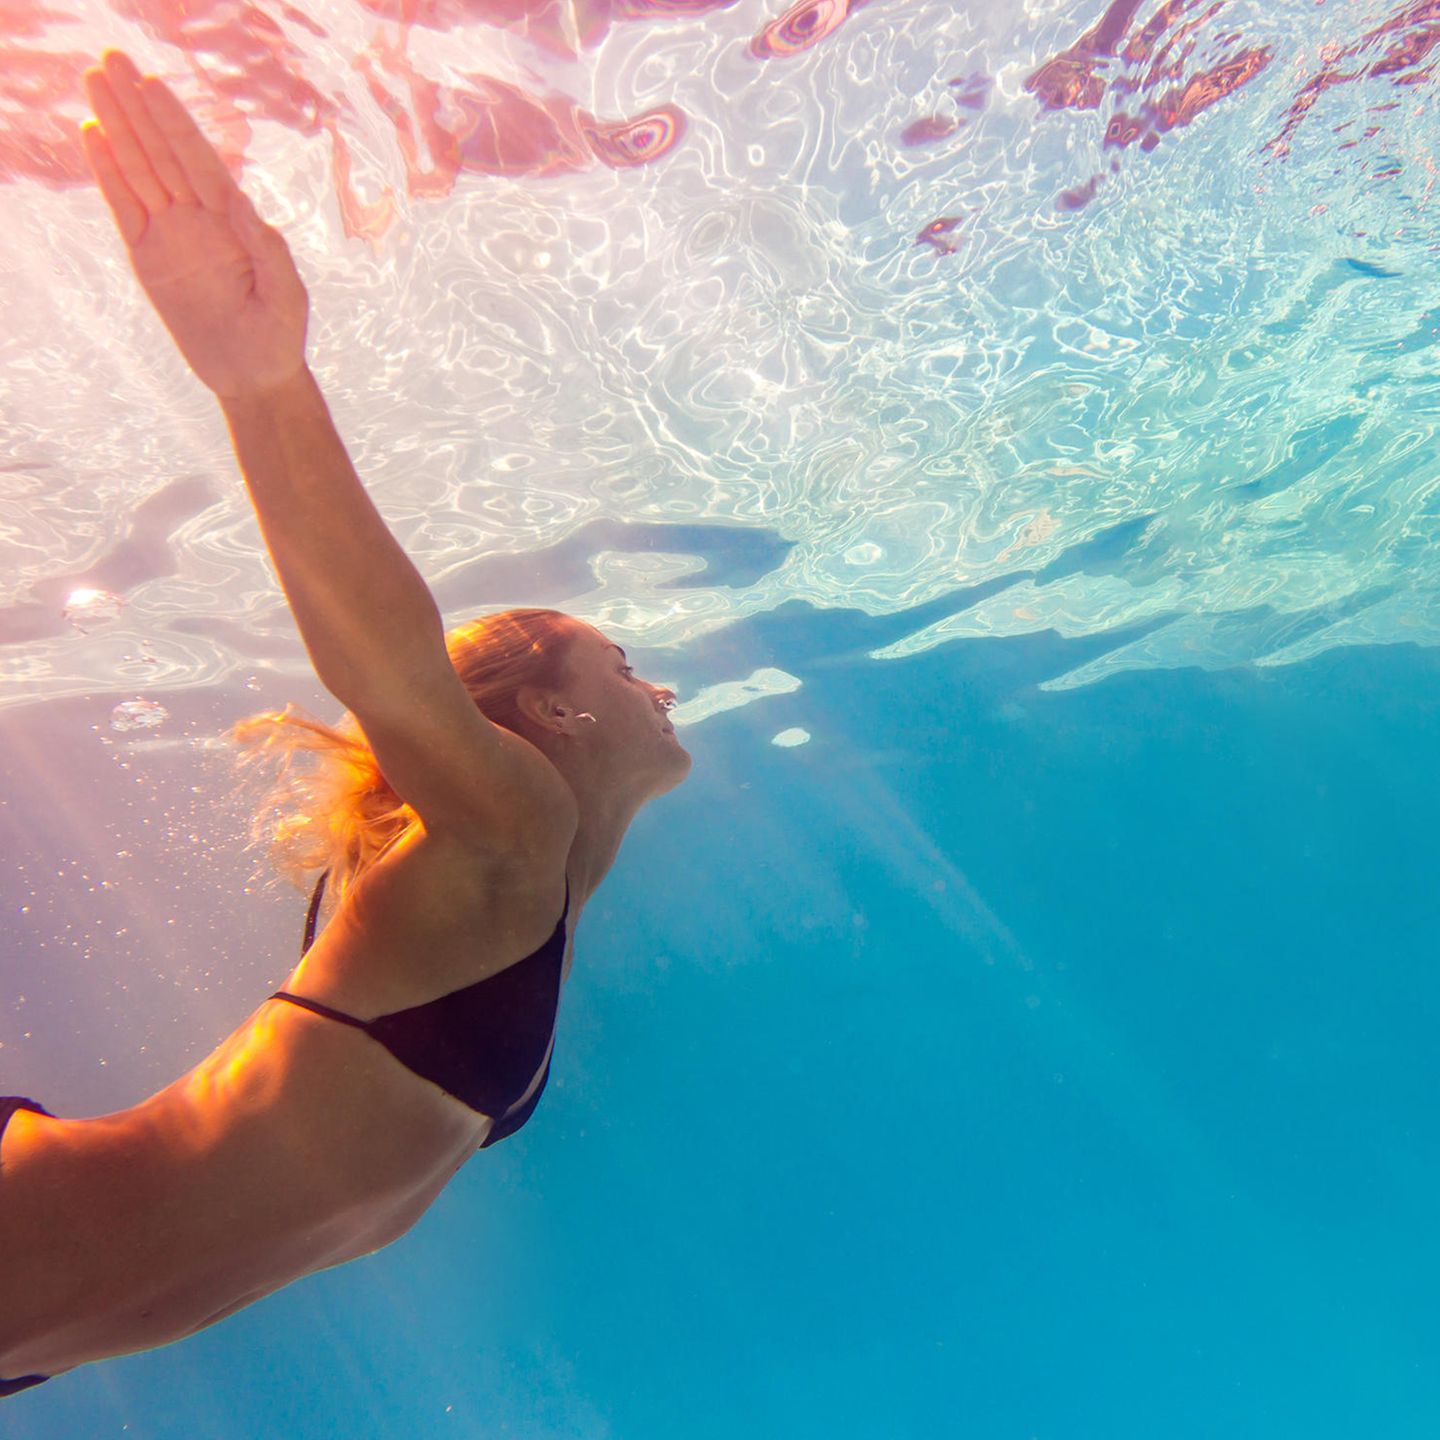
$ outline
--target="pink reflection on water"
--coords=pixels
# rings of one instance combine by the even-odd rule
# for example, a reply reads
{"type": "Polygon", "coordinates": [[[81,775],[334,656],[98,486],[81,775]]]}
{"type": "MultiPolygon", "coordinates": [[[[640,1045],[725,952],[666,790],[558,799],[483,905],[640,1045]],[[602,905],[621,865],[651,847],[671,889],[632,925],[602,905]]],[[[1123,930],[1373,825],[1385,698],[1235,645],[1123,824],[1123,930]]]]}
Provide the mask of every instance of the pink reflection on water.
{"type": "MultiPolygon", "coordinates": [[[[596,37],[613,21],[702,13],[734,0],[591,0],[561,7],[560,0],[360,0],[361,7],[400,22],[395,41],[380,31],[352,63],[392,126],[405,165],[407,193],[413,198],[449,195],[461,174],[545,177],[602,165],[619,170],[653,163],[674,148],[686,131],[685,115],[666,103],[639,115],[603,120],[562,95],[534,93],[494,76],[472,72],[443,85],[423,76],[404,55],[413,25],[441,27],[481,20],[561,53],[574,55],[567,34],[596,37]]],[[[377,201],[361,200],[352,183],[353,162],[344,130],[354,111],[343,95],[333,98],[306,76],[309,62],[270,12],[227,0],[112,0],[113,11],[174,50],[191,75],[188,83],[164,71],[234,173],[239,174],[258,119],[278,124],[305,136],[328,135],[343,229],[377,246],[398,213],[394,193],[382,183],[377,201]]],[[[97,58],[88,51],[52,52],[27,43],[72,16],[21,0],[0,0],[0,103],[0,181],[26,178],[57,189],[94,184],[78,143],[78,123],[90,114],[80,76],[97,58]]],[[[326,30],[297,8],[281,3],[272,12],[316,39],[329,40],[326,30]]]]}
{"type": "Polygon", "coordinates": [[[937,254],[948,255],[955,253],[958,248],[959,238],[952,234],[962,221],[960,216],[945,216],[932,221],[922,229],[914,241],[913,246],[929,245],[937,254]]]}
{"type": "MultiPolygon", "coordinates": [[[[1194,5],[1194,0],[1167,0],[1121,48],[1141,0],[1114,0],[1099,22],[1065,51],[1043,64],[1026,79],[1024,87],[1046,110],[1091,110],[1099,108],[1106,93],[1132,95],[1166,86],[1159,94],[1142,98],[1135,115],[1119,109],[1108,120],[1102,144],[1106,148],[1153,150],[1165,132],[1190,124],[1196,117],[1252,80],[1269,65],[1273,54],[1269,47],[1243,49],[1186,78],[1185,69],[1197,46],[1199,29],[1225,6],[1217,0],[1191,19],[1181,19],[1194,5]],[[1118,57],[1131,70],[1106,83],[1099,72],[1118,57]],[[1133,72],[1145,65],[1143,75],[1133,72]]],[[[1095,195],[1102,176],[1093,174],[1088,180],[1061,193],[1056,202],[1060,210],[1080,209],[1095,195]]],[[[1220,45],[1234,44],[1237,34],[1219,38],[1220,45]]]]}
{"type": "MultiPolygon", "coordinates": [[[[1210,64],[1187,74],[1204,26],[1225,8],[1224,0],[1198,6],[1197,0],[1167,0],[1126,40],[1126,34],[1139,8],[1139,0],[1114,0],[1098,23],[1060,54],[1045,62],[1026,79],[1025,87],[1045,110],[1090,110],[1099,108],[1106,94],[1141,97],[1131,109],[1117,109],[1108,119],[1102,143],[1105,149],[1152,151],[1164,135],[1191,124],[1201,114],[1254,81],[1275,59],[1270,45],[1245,45],[1238,30],[1216,36],[1211,47],[1220,53],[1210,64]],[[1116,60],[1128,68],[1107,83],[1099,72],[1116,60]]],[[[1322,94],[1333,87],[1366,79],[1386,79],[1396,87],[1422,85],[1432,78],[1435,66],[1419,67],[1440,44],[1440,0],[1414,0],[1349,44],[1323,47],[1320,71],[1302,85],[1286,110],[1287,120],[1280,133],[1261,146],[1261,153],[1282,158],[1289,153],[1290,139],[1322,94]],[[1387,40],[1388,48],[1371,64],[1345,64],[1387,40]]],[[[1058,196],[1057,208],[1079,209],[1094,197],[1103,176],[1096,174],[1058,196]]],[[[1381,126],[1371,125],[1361,138],[1373,138],[1381,126]]],[[[1387,179],[1399,170],[1381,169],[1376,176],[1387,179]]],[[[1370,114],[1383,113],[1390,105],[1370,106],[1370,114]]]]}
{"type": "Polygon", "coordinates": [[[584,169],[597,160],[616,169],[650,162],[671,149],[685,131],[685,117],[675,106],[664,106],[631,120],[603,122],[563,97],[531,95],[510,83],[480,74],[465,74],[466,88],[448,88],[426,78],[411,67],[399,48],[377,41],[372,47],[376,61],[363,54],[353,63],[366,77],[374,101],[393,122],[406,168],[407,192],[412,196],[444,196],[452,192],[457,175],[465,171],[508,176],[548,176],[584,169]],[[383,71],[389,71],[409,91],[409,108],[388,89],[383,71]],[[415,127],[431,158],[428,168],[421,157],[415,127]]]}
{"type": "MultiPolygon", "coordinates": [[[[1327,46],[1322,49],[1320,71],[1302,87],[1288,109],[1285,126],[1261,148],[1279,159],[1290,154],[1291,140],[1317,101],[1327,90],[1362,79],[1385,78],[1395,87],[1413,87],[1429,82],[1435,67],[1416,68],[1440,42],[1440,0],[1417,0],[1365,32],[1351,46],[1327,46]],[[1341,67],[1387,39],[1391,40],[1384,53],[1371,64],[1355,64],[1347,69],[1341,67]]],[[[1380,113],[1392,106],[1373,106],[1370,113],[1380,113]]],[[[1380,127],[1374,126],[1366,134],[1374,135],[1380,127]]]]}
{"type": "Polygon", "coordinates": [[[378,18],[409,28],[413,26],[441,32],[481,24],[510,33],[559,58],[574,59],[584,50],[595,49],[614,24],[630,21],[696,16],[731,7],[737,0],[358,0],[358,5],[378,18]]]}
{"type": "MultiPolygon", "coordinates": [[[[914,121],[901,132],[900,142],[907,147],[918,147],[947,138],[968,122],[966,117],[931,114],[914,121]]],[[[952,78],[947,83],[953,93],[950,98],[954,104],[976,110],[983,109],[992,78],[980,72],[972,72],[969,76],[952,78]]]]}
{"type": "Polygon", "coordinates": [[[1114,56],[1118,44],[1140,4],[1140,0],[1113,0],[1112,4],[1094,28],[1083,35],[1067,50],[1045,62],[1025,80],[1024,89],[1035,96],[1043,108],[1087,110],[1098,107],[1105,88],[1103,80],[1095,73],[1103,62],[1114,56]]]}
{"type": "Polygon", "coordinates": [[[916,147],[934,143],[953,134],[965,122],[945,117],[930,115],[913,122],[901,132],[901,143],[910,147],[916,147]]]}
{"type": "MultiPolygon", "coordinates": [[[[478,70],[432,80],[407,55],[416,28],[445,33],[481,24],[573,61],[621,24],[703,16],[729,8],[735,0],[356,0],[355,9],[377,26],[372,39],[350,63],[393,129],[411,199],[449,195],[465,175],[547,178],[601,165],[619,170],[653,164],[672,150],[686,135],[687,117],[675,104],[662,103],[638,115],[601,119],[567,96],[478,70]]],[[[307,137],[327,136],[344,231],[378,246],[400,209],[394,191],[374,178],[367,185],[379,198],[362,199],[348,143],[353,107],[343,93],[329,94],[299,42],[310,37],[334,46],[333,36],[300,6],[275,0],[267,6],[224,0],[111,0],[111,10],[175,52],[174,69],[189,69],[175,86],[238,174],[258,120],[270,121],[307,137]]],[[[1219,24],[1229,0],[1163,0],[1143,19],[1142,0],[1112,0],[1097,22],[1023,81],[1041,111],[1087,113],[1111,106],[1100,143],[1110,164],[1061,190],[1054,203],[1062,212],[1085,208],[1126,154],[1147,153],[1262,76],[1275,58],[1273,50],[1219,24]]],[[[56,0],[0,0],[0,181],[25,178],[57,189],[93,184],[78,143],[78,123],[89,114],[79,77],[95,55],[44,47],[49,29],[74,19],[56,0]]],[[[1392,92],[1430,83],[1440,51],[1440,0],[1409,0],[1352,40],[1320,46],[1283,113],[1283,126],[1260,149],[1267,159],[1285,159],[1301,126],[1329,89],[1382,80],[1392,92]]],[[[748,39],[749,54],[766,61],[794,57],[832,35],[868,0],[797,0],[748,39]]],[[[915,117],[899,131],[898,144],[913,149],[951,140],[987,102],[991,79],[980,71],[947,81],[948,93],[934,112],[915,117]]],[[[916,242],[944,255],[956,253],[958,217],[944,215],[922,230],[916,242]]],[[[1343,151],[1378,135],[1391,102],[1368,105],[1364,129],[1334,141],[1343,151]]],[[[1382,180],[1402,174],[1400,164],[1386,158],[1373,173],[1382,180]]]]}
{"type": "Polygon", "coordinates": [[[788,58],[809,48],[837,30],[847,17],[862,6],[867,0],[799,0],[778,18],[767,25],[751,39],[749,53],[759,59],[788,58]]]}

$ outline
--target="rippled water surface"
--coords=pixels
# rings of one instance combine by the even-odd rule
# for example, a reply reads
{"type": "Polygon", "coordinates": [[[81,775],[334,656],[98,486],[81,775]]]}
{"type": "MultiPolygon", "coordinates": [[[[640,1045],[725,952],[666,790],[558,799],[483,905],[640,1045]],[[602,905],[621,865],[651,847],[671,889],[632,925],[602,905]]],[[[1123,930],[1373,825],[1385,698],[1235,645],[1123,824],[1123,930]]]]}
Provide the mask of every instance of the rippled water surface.
{"type": "Polygon", "coordinates": [[[1435,438],[1439,404],[1434,66],[1440,15],[1433,3],[1017,6],[651,3],[394,0],[261,7],[126,0],[57,4],[9,11],[3,70],[0,423],[5,561],[0,570],[0,670],[5,704],[105,688],[134,695],[303,664],[210,398],[188,375],[145,304],[79,154],[80,71],[107,42],[175,85],[294,247],[314,304],[310,353],[362,475],[450,613],[523,600],[559,603],[635,642],[669,647],[793,600],[896,617],[878,661],[972,635],[1106,635],[1107,644],[1049,684],[1072,687],[1125,668],[1289,662],[1340,644],[1440,639],[1435,438]],[[79,630],[62,612],[83,586],[123,598],[119,618],[79,630]]]}

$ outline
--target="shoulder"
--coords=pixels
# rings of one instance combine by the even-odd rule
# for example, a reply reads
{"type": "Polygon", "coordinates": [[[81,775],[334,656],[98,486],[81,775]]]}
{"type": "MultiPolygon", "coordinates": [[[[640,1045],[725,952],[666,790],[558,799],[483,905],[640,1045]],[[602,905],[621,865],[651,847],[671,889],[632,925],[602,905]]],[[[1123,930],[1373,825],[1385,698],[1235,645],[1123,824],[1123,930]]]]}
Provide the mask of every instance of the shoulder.
{"type": "Polygon", "coordinates": [[[572,838],[579,821],[574,793],[547,757],[529,741],[485,717],[448,665],[443,676],[392,689],[392,693],[354,705],[352,710],[388,786],[415,811],[430,834],[445,833],[480,850],[506,851],[518,846],[548,851],[572,838]]]}
{"type": "MultiPolygon", "coordinates": [[[[302,992],[363,1018],[418,1004],[483,979],[537,949],[551,935],[566,903],[568,844],[563,830],[546,834],[538,829],[507,847],[475,842],[455,831],[427,832],[422,824],[405,836],[363,873],[341,900],[330,924],[302,962],[302,992]]],[[[572,916],[580,900],[572,896],[572,916]]]]}
{"type": "Polygon", "coordinates": [[[559,909],[564,902],[569,854],[575,834],[575,823],[558,803],[554,810],[538,809],[513,817],[512,822],[486,831],[418,826],[410,855],[395,858],[392,878],[403,889],[414,889],[417,899],[427,900],[443,914],[476,913],[476,908],[493,917],[559,909]]]}
{"type": "Polygon", "coordinates": [[[498,741],[505,754],[511,782],[507,790],[511,802],[504,811],[504,823],[499,827],[502,841],[508,848],[516,840],[546,853],[562,852],[567,854],[578,828],[579,812],[574,792],[549,759],[529,741],[512,732],[496,727],[498,741]]]}

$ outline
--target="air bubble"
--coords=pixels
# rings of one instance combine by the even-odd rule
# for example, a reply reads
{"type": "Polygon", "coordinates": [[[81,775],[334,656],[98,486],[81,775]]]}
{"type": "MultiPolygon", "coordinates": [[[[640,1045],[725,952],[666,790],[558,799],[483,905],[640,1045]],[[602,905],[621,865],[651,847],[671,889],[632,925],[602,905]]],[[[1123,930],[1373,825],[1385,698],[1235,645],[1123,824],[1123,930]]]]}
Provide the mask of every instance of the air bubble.
{"type": "Polygon", "coordinates": [[[122,598],[106,590],[93,588],[81,588],[72,592],[66,602],[63,612],[64,618],[83,634],[88,632],[89,627],[118,618],[125,602],[122,598]]]}
{"type": "Polygon", "coordinates": [[[154,728],[169,718],[168,711],[157,702],[142,699],[123,702],[113,708],[110,718],[110,729],[121,732],[154,728]]]}

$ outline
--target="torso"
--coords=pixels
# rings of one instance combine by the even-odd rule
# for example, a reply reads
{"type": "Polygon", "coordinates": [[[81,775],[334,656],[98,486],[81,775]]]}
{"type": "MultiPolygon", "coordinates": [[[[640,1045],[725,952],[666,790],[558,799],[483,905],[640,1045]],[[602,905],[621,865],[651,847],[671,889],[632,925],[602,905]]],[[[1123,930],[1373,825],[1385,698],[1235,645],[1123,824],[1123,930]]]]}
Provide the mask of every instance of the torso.
{"type": "MultiPolygon", "coordinates": [[[[132,1110],[96,1120],[70,1121],[18,1114],[6,1139],[6,1165],[54,1166],[56,1175],[83,1166],[86,1183],[56,1183],[56,1195],[92,1197],[61,1216],[47,1209],[45,1231],[93,1249],[83,1318],[47,1335],[50,1343],[6,1355],[0,1373],[52,1373],[89,1359],[150,1347],[192,1332],[304,1274],[371,1252],[408,1230],[488,1134],[489,1120],[411,1071],[362,1032],[284,1003],[267,1002],[191,1072],[132,1110]],[[134,1235],[139,1244],[115,1247],[115,1234],[134,1235]]],[[[389,850],[362,878],[283,987],[364,1019],[422,1003],[485,978],[530,954],[552,934],[566,899],[564,855],[480,856],[417,831],[389,850]]],[[[568,976],[576,922],[587,896],[571,884],[564,972],[568,976]]]]}

